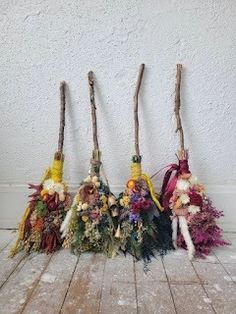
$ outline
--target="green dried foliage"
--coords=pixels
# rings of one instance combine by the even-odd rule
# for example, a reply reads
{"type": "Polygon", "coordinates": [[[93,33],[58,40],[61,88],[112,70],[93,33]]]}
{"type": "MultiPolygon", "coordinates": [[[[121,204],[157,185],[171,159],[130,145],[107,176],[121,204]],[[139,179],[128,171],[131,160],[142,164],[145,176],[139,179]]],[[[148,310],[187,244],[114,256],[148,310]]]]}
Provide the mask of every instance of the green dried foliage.
{"type": "Polygon", "coordinates": [[[37,214],[38,218],[39,216],[40,218],[45,216],[47,211],[47,203],[46,205],[43,201],[39,200],[36,205],[35,207],[37,214]]]}

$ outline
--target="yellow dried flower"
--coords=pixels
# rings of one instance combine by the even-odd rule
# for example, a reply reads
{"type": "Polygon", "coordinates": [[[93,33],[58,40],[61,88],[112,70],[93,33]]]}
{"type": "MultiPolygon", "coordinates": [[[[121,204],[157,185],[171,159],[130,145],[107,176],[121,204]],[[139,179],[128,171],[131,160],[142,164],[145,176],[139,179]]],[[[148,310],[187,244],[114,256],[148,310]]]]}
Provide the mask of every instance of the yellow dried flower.
{"type": "Polygon", "coordinates": [[[82,218],[81,216],[82,221],[86,223],[88,220],[88,216],[83,215],[82,218]]]}
{"type": "Polygon", "coordinates": [[[102,195],[101,198],[100,198],[104,205],[105,204],[106,204],[108,200],[106,196],[104,195],[102,195]]]}
{"type": "Polygon", "coordinates": [[[106,212],[108,209],[108,205],[106,204],[105,203],[101,209],[102,212],[106,212]]]}
{"type": "Polygon", "coordinates": [[[123,199],[124,206],[128,206],[129,202],[129,197],[128,196],[124,196],[123,199]]]}
{"type": "Polygon", "coordinates": [[[42,197],[49,192],[47,191],[49,190],[43,189],[42,189],[42,191],[40,193],[42,197]]]}

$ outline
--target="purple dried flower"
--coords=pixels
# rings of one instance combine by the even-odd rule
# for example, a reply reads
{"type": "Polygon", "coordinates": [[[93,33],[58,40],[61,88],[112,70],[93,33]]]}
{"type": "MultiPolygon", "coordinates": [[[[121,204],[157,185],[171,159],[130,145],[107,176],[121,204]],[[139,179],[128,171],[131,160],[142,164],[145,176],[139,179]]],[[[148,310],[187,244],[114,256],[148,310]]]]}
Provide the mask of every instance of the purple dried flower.
{"type": "Polygon", "coordinates": [[[130,223],[140,221],[141,219],[140,215],[137,213],[131,213],[129,216],[129,222],[132,222],[130,223]]]}
{"type": "Polygon", "coordinates": [[[131,203],[133,203],[138,202],[141,196],[139,195],[141,194],[135,193],[131,195],[130,199],[131,203]]]}

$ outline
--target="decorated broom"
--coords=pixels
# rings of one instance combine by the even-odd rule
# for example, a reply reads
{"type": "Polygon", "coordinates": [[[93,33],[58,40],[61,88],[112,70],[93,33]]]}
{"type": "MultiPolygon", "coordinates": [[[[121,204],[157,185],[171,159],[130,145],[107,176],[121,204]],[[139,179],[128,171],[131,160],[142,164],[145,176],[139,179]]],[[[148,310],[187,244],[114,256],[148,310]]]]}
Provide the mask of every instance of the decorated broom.
{"type": "Polygon", "coordinates": [[[164,213],[154,189],[153,183],[148,175],[142,172],[141,163],[142,156],[140,155],[139,140],[138,98],[144,71],[144,64],[141,64],[137,82],[133,99],[134,104],[135,148],[135,154],[132,158],[131,169],[131,177],[128,181],[124,192],[120,194],[119,201],[121,206],[120,223],[117,231],[121,233],[115,235],[120,237],[122,245],[122,250],[129,252],[138,259],[142,259],[147,263],[156,252],[163,254],[169,249],[172,248],[171,239],[171,223],[168,216],[164,213]]]}
{"type": "Polygon", "coordinates": [[[184,134],[181,121],[180,112],[181,101],[180,96],[181,75],[182,65],[177,63],[177,68],[175,92],[175,113],[177,124],[176,132],[179,132],[180,138],[180,150],[178,150],[178,155],[179,163],[171,165],[165,174],[161,192],[162,203],[165,210],[172,209],[172,235],[173,245],[175,248],[180,247],[187,248],[190,261],[194,256],[203,257],[211,252],[212,248],[225,245],[228,243],[222,239],[222,231],[217,225],[216,220],[224,214],[215,208],[212,204],[211,200],[206,196],[204,186],[198,182],[197,178],[190,173],[188,162],[188,150],[185,149],[184,140],[184,134]],[[179,234],[178,232],[179,225],[179,234]]]}
{"type": "Polygon", "coordinates": [[[18,237],[15,245],[11,248],[10,255],[12,258],[19,250],[33,251],[51,253],[61,247],[62,242],[59,230],[67,209],[70,205],[70,201],[71,199],[66,185],[63,181],[63,163],[64,159],[63,150],[65,119],[65,93],[66,83],[61,81],[60,88],[60,97],[61,103],[59,136],[58,147],[58,151],[55,153],[53,162],[51,167],[47,169],[40,184],[38,185],[29,184],[29,189],[35,190],[35,192],[29,196],[30,200],[19,224],[18,233],[18,237]]]}
{"type": "Polygon", "coordinates": [[[93,140],[94,148],[92,153],[92,157],[90,161],[90,167],[89,174],[80,185],[71,207],[61,227],[62,237],[65,238],[64,243],[64,247],[70,247],[74,253],[78,253],[79,254],[86,251],[102,252],[109,256],[113,256],[119,248],[118,242],[114,237],[115,228],[114,227],[112,217],[118,216],[118,210],[115,197],[111,194],[108,182],[104,183],[100,175],[102,163],[101,162],[101,152],[99,148],[97,133],[97,123],[95,99],[94,84],[94,75],[91,70],[88,74],[88,78],[93,132],[93,140]]]}

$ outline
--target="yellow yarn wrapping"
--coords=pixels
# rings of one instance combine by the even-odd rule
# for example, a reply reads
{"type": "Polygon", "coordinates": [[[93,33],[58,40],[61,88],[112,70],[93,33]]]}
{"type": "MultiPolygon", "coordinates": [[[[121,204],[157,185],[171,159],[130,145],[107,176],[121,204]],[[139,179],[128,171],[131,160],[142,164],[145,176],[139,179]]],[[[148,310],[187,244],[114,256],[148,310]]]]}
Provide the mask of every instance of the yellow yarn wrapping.
{"type": "Polygon", "coordinates": [[[142,174],[141,163],[136,163],[132,162],[131,165],[131,175],[132,179],[136,180],[141,177],[142,174]]]}
{"type": "Polygon", "coordinates": [[[131,165],[131,173],[132,179],[137,180],[137,179],[142,178],[146,183],[149,189],[151,196],[152,199],[161,212],[162,211],[165,209],[161,206],[161,205],[158,199],[152,182],[150,178],[147,174],[143,173],[142,172],[141,163],[136,163],[132,162],[131,165]]]}
{"type": "Polygon", "coordinates": [[[41,184],[46,180],[50,178],[51,176],[51,168],[47,168],[44,173],[41,180],[41,184]]]}
{"type": "MultiPolygon", "coordinates": [[[[50,178],[54,180],[54,182],[60,182],[62,181],[63,167],[63,161],[54,159],[51,167],[46,170],[41,181],[41,183],[50,178]]],[[[21,218],[18,229],[18,237],[15,244],[11,249],[9,255],[9,257],[13,257],[17,252],[21,241],[23,240],[24,236],[24,232],[25,224],[29,214],[30,214],[30,209],[31,208],[27,207],[24,212],[23,216],[21,218]]]]}
{"type": "Polygon", "coordinates": [[[20,242],[21,241],[22,241],[24,237],[24,233],[25,223],[30,213],[30,209],[31,208],[27,207],[24,212],[21,218],[18,229],[18,237],[16,243],[12,247],[9,254],[9,257],[12,257],[17,253],[20,242]]]}
{"type": "Polygon", "coordinates": [[[63,161],[61,160],[55,160],[54,158],[53,163],[51,169],[51,177],[54,181],[55,182],[60,182],[62,181],[63,167],[63,161]]]}
{"type": "Polygon", "coordinates": [[[54,159],[53,162],[52,166],[46,170],[43,176],[41,181],[42,183],[46,180],[51,178],[52,179],[56,182],[60,182],[62,181],[63,167],[63,162],[62,160],[58,160],[54,159]]]}

